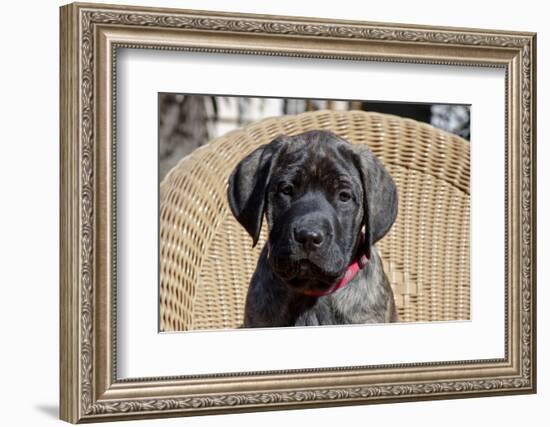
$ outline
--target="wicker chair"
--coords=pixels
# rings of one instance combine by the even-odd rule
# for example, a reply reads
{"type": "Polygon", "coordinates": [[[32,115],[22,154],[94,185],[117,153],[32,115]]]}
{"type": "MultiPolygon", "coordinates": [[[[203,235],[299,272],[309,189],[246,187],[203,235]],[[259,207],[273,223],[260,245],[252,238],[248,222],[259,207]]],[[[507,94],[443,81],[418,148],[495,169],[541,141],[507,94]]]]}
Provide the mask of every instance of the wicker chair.
{"type": "Polygon", "coordinates": [[[257,246],[253,250],[250,238],[230,213],[226,199],[227,178],[237,163],[255,148],[282,133],[290,135],[313,129],[331,130],[355,144],[366,143],[385,165],[395,180],[399,191],[399,215],[392,229],[378,244],[384,260],[385,269],[394,290],[400,321],[433,321],[470,319],[470,238],[469,143],[460,138],[416,121],[388,115],[358,111],[341,112],[320,111],[266,119],[229,133],[200,148],[179,162],[161,183],[160,196],[160,327],[162,331],[235,328],[241,323],[248,284],[266,235],[265,225],[257,246]]]}

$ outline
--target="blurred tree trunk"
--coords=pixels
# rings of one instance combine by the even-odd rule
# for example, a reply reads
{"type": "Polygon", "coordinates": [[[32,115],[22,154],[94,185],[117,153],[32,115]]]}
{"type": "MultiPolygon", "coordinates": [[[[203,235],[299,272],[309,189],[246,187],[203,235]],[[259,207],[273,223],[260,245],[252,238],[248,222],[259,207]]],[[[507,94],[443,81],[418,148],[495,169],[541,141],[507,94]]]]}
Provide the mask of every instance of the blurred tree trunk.
{"type": "Polygon", "coordinates": [[[180,159],[208,142],[207,119],[208,119],[204,96],[190,95],[161,94],[159,102],[160,113],[159,124],[159,180],[163,179],[167,173],[180,159]]]}

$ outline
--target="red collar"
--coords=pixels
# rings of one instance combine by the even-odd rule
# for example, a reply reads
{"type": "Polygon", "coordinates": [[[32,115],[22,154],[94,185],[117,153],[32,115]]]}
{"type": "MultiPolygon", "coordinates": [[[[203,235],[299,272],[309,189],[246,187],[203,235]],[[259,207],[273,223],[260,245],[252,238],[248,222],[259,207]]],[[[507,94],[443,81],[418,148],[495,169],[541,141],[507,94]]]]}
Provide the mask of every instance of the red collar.
{"type": "Polygon", "coordinates": [[[307,290],[301,291],[304,295],[317,297],[324,296],[331,294],[343,287],[353,279],[357,274],[368,262],[368,258],[366,254],[362,254],[357,258],[349,265],[343,278],[335,285],[327,290],[323,291],[311,290],[307,290]]]}

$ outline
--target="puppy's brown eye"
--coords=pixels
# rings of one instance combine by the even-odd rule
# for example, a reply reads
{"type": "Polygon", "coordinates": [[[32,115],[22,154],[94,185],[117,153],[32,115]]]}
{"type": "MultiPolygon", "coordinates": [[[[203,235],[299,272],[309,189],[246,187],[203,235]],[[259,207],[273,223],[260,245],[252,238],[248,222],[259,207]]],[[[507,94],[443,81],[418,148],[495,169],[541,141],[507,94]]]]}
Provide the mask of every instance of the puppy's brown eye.
{"type": "Polygon", "coordinates": [[[341,191],[338,196],[340,201],[344,202],[348,202],[352,198],[352,194],[348,191],[341,191]]]}
{"type": "Polygon", "coordinates": [[[293,187],[290,185],[286,184],[279,186],[279,192],[285,195],[290,196],[293,194],[293,187]]]}

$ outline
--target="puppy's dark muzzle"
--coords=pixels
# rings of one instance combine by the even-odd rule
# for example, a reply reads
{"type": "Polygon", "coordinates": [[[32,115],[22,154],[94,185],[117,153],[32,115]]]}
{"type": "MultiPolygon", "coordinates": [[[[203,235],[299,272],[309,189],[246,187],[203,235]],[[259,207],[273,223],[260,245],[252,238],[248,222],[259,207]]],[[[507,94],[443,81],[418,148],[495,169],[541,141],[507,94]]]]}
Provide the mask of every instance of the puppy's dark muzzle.
{"type": "Polygon", "coordinates": [[[307,219],[297,222],[292,229],[292,238],[294,239],[296,246],[300,247],[306,254],[309,254],[321,250],[326,245],[330,243],[331,234],[325,221],[321,219],[313,219],[307,219]]]}
{"type": "Polygon", "coordinates": [[[306,287],[323,289],[330,286],[340,277],[347,266],[347,259],[336,237],[338,230],[334,225],[336,219],[327,214],[330,210],[318,200],[311,198],[297,204],[280,219],[270,232],[270,243],[269,260],[275,273],[284,281],[294,288],[301,288],[306,287]]]}
{"type": "Polygon", "coordinates": [[[295,239],[297,243],[301,245],[307,253],[314,251],[321,247],[325,239],[325,235],[321,230],[304,227],[300,228],[295,228],[293,234],[295,239]]]}

